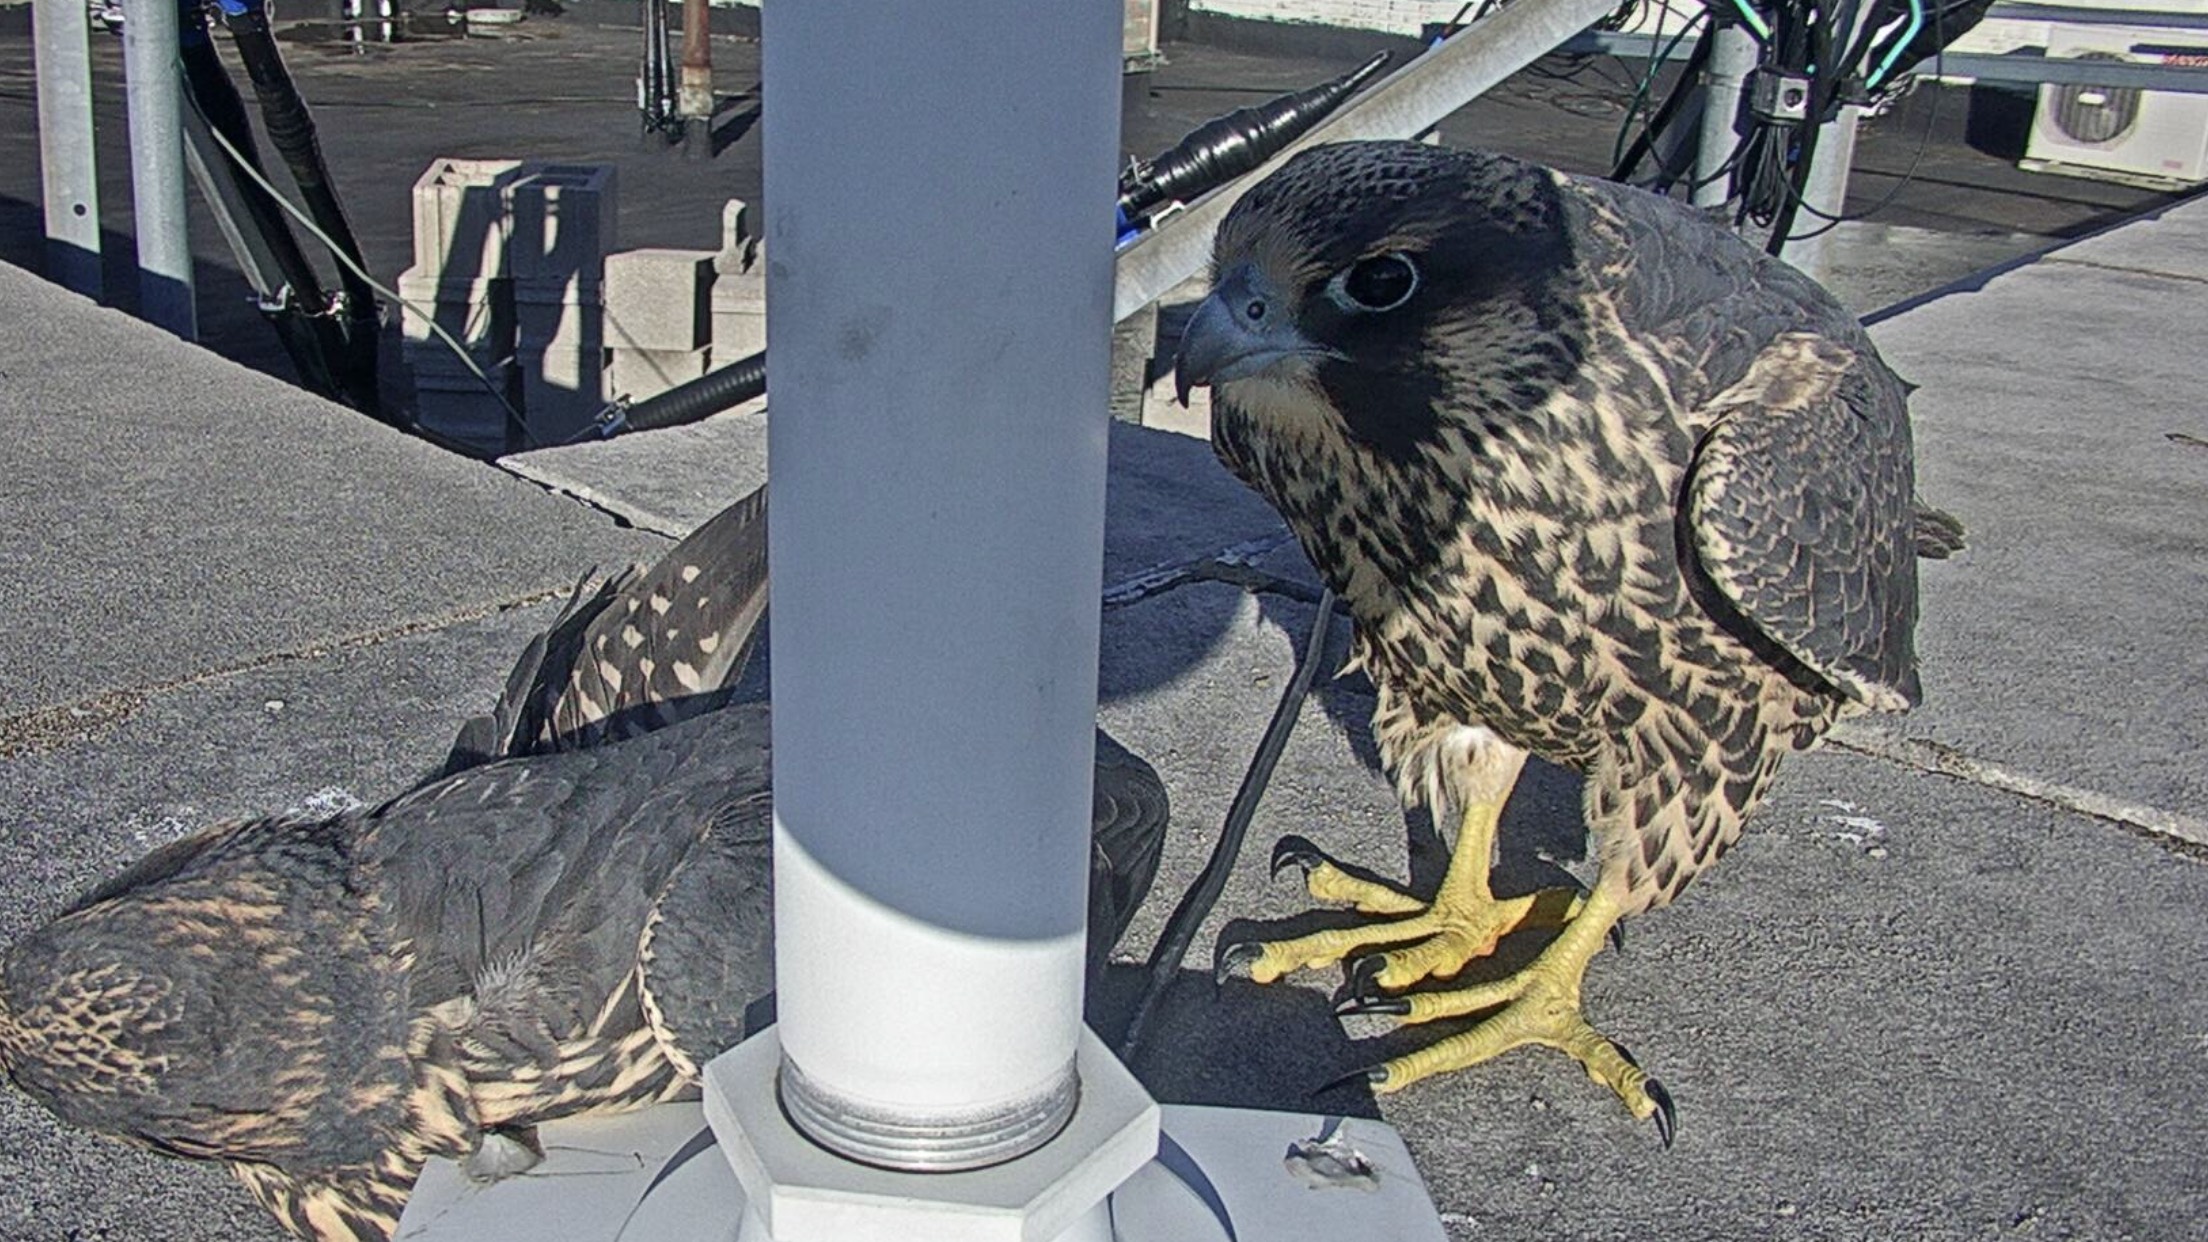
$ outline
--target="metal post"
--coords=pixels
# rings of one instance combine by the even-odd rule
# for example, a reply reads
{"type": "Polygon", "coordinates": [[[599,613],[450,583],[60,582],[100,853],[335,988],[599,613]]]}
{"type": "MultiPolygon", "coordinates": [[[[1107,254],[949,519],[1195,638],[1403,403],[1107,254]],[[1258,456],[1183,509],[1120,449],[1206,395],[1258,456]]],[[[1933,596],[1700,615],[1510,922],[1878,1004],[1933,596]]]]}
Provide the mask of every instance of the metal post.
{"type": "Polygon", "coordinates": [[[683,45],[677,101],[677,112],[689,121],[708,121],[712,115],[714,102],[710,45],[710,7],[706,0],[683,0],[683,45]]]}
{"type": "Polygon", "coordinates": [[[247,282],[267,308],[282,306],[286,287],[282,264],[255,223],[254,211],[243,186],[231,173],[231,156],[223,150],[208,123],[195,113],[183,117],[188,168],[198,185],[201,196],[247,282]]]}
{"type": "Polygon", "coordinates": [[[1794,221],[1792,237],[1782,248],[1781,257],[1813,279],[1822,280],[1828,275],[1829,251],[1833,236],[1833,219],[1843,212],[1862,108],[1854,104],[1843,105],[1834,120],[1821,126],[1812,163],[1802,193],[1804,206],[1794,221]]]}
{"type": "Polygon", "coordinates": [[[45,224],[47,239],[46,274],[56,282],[95,300],[102,295],[101,242],[93,121],[87,11],[83,0],[35,0],[34,21],[36,88],[45,224]]]}
{"type": "Polygon", "coordinates": [[[176,0],[126,0],[124,37],[129,139],[131,148],[135,238],[140,277],[140,313],[143,318],[188,340],[197,339],[196,311],[185,199],[185,166],[180,116],[182,94],[178,58],[179,21],[176,0]]]}
{"type": "Polygon", "coordinates": [[[1746,78],[1758,62],[1758,45],[1752,33],[1736,22],[1726,22],[1715,27],[1711,56],[1705,74],[1705,96],[1701,118],[1691,200],[1694,206],[1708,208],[1723,207],[1731,198],[1732,169],[1728,166],[1740,142],[1738,124],[1746,78]]]}
{"type": "Polygon", "coordinates": [[[1122,15],[1114,4],[965,0],[919,12],[860,0],[764,6],[763,72],[776,101],[765,118],[769,335],[774,366],[775,806],[774,866],[781,1103],[790,1121],[823,1148],[882,1167],[941,1171],[1002,1163],[1050,1143],[1081,1098],[1083,934],[1098,631],[1122,15]]]}
{"type": "MultiPolygon", "coordinates": [[[[1827,276],[1835,220],[1843,215],[1862,109],[1853,103],[1840,106],[1834,119],[1819,126],[1808,173],[1802,187],[1802,206],[1795,216],[1780,256],[1812,279],[1823,281],[1827,276]]],[[[1851,46],[1872,17],[1873,6],[1865,2],[1857,11],[1840,46],[1851,46]]]]}

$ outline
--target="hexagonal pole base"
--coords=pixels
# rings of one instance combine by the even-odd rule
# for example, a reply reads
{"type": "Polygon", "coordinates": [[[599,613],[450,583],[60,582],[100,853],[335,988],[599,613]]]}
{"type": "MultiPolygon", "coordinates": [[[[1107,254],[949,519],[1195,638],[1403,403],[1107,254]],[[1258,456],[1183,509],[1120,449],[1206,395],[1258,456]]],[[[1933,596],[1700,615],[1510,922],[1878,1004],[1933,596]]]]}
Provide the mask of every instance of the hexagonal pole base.
{"type": "Polygon", "coordinates": [[[791,1125],[777,1096],[776,1075],[783,1057],[776,1029],[769,1028],[711,1062],[705,1069],[705,1113],[757,1219],[773,1242],[1050,1242],[1070,1235],[1112,1191],[1154,1157],[1158,1149],[1159,1107],[1093,1033],[1085,1030],[1076,1058],[1082,1093],[1073,1116],[1059,1136],[1027,1156],[988,1168],[954,1173],[908,1173],[857,1164],[821,1148],[791,1125]]]}
{"type": "MultiPolygon", "coordinates": [[[[1372,1238],[1398,1242],[1447,1242],[1446,1234],[1402,1139],[1385,1123],[1367,1118],[1165,1104],[1157,1157],[1120,1185],[1109,1198],[1109,1227],[1120,1242],[1328,1242],[1372,1238]]],[[[491,1185],[471,1184],[452,1161],[433,1161],[420,1180],[394,1237],[400,1242],[758,1242],[766,1234],[697,1104],[673,1104],[633,1113],[548,1123],[540,1132],[547,1159],[536,1169],[491,1185]]]]}

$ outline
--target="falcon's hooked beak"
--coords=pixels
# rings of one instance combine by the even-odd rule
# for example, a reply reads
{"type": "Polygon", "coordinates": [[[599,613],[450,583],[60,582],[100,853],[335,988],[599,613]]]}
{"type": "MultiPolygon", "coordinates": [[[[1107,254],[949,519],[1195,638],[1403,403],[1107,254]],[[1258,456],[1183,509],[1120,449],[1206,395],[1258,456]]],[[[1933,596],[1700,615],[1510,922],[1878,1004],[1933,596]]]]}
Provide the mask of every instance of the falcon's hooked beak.
{"type": "Polygon", "coordinates": [[[1175,360],[1177,398],[1185,408],[1191,389],[1232,381],[1262,372],[1285,360],[1300,357],[1339,357],[1337,352],[1312,342],[1295,329],[1286,300],[1253,264],[1243,263],[1223,275],[1187,325],[1175,360]]]}

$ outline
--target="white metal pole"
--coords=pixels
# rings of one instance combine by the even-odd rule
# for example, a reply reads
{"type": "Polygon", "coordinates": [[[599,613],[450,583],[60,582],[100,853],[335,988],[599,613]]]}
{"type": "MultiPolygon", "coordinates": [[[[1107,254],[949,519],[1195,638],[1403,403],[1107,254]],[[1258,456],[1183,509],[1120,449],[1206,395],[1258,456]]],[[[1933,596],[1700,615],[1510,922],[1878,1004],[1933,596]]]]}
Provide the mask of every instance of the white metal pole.
{"type": "MultiPolygon", "coordinates": [[[[1823,281],[1829,277],[1830,250],[1836,222],[1843,214],[1863,108],[1853,103],[1841,105],[1833,119],[1819,127],[1810,168],[1802,186],[1802,204],[1793,221],[1789,240],[1782,246],[1781,257],[1814,280],[1823,281]]],[[[1851,46],[1871,19],[1873,6],[1866,2],[1857,9],[1854,20],[1849,23],[1842,46],[1851,46]]]]}
{"type": "Polygon", "coordinates": [[[1732,170],[1729,165],[1740,142],[1738,126],[1742,93],[1758,58],[1758,45],[1752,33],[1735,21],[1718,25],[1712,35],[1714,42],[1705,75],[1705,95],[1700,125],[1691,201],[1696,207],[1723,207],[1731,197],[1732,170]]]}
{"type": "Polygon", "coordinates": [[[1840,107],[1837,117],[1820,128],[1809,173],[1802,190],[1803,207],[1794,219],[1791,238],[1782,248],[1781,257],[1813,279],[1824,280],[1829,274],[1829,256],[1835,220],[1843,214],[1862,108],[1852,103],[1840,107]]]}
{"type": "Polygon", "coordinates": [[[928,6],[811,0],[764,6],[766,245],[774,390],[769,442],[774,484],[775,914],[782,1102],[792,1121],[827,1149],[893,1169],[954,1169],[1000,1162],[1046,1143],[1071,1113],[1077,1094],[1105,455],[1122,7],[1110,1],[963,0],[928,6]]]}
{"type": "Polygon", "coordinates": [[[140,277],[140,313],[143,318],[189,340],[196,339],[196,312],[185,200],[185,165],[180,117],[182,88],[178,57],[179,20],[176,0],[126,0],[124,37],[129,139],[131,149],[135,238],[140,277]]]}
{"type": "Polygon", "coordinates": [[[35,0],[34,23],[36,88],[47,254],[47,276],[66,287],[95,299],[102,295],[101,242],[93,123],[87,9],[82,0],[35,0]]]}

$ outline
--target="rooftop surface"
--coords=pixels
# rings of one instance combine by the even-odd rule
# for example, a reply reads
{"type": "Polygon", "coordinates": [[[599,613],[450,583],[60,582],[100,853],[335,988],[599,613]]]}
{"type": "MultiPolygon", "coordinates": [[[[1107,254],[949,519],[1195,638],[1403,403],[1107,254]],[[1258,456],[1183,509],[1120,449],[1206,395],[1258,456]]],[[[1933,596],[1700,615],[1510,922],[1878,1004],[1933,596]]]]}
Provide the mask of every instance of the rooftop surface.
{"type": "MultiPolygon", "coordinates": [[[[2208,419],[2197,400],[2197,343],[2208,336],[2208,201],[2192,201],[1972,280],[1883,318],[1873,332],[1894,367],[1923,388],[1913,400],[1922,493],[1969,523],[1971,550],[1923,569],[1926,707],[1793,760],[1738,848],[1677,906],[1631,926],[1627,952],[1599,957],[1586,985],[1590,1015],[1662,1077],[1679,1101],[1681,1135],[1670,1152],[1563,1058],[1528,1052],[1379,1101],[1314,1086],[1433,1035],[1342,1027],[1329,1015],[1336,974],[1214,992],[1197,961],[1170,998],[1135,1069],[1161,1100],[1379,1115],[1402,1130],[1454,1238],[2192,1238],[2208,1209],[2208,992],[2197,986],[2208,892],[2208,771],[2199,698],[2208,677],[2208,419]]],[[[461,719],[489,703],[519,647],[582,572],[649,555],[763,477],[763,424],[752,415],[488,463],[465,462],[0,264],[0,409],[12,438],[0,461],[0,596],[15,601],[0,649],[0,943],[151,847],[227,816],[385,797],[438,760],[461,719]]],[[[1165,775],[1176,816],[1163,876],[1120,953],[1140,959],[1204,857],[1310,621],[1310,575],[1270,511],[1217,467],[1203,443],[1159,430],[1114,427],[1102,681],[1104,723],[1165,775]],[[1257,542],[1270,576],[1212,572],[1257,542]]],[[[67,1130],[14,1091],[0,1092],[0,1238],[271,1242],[284,1235],[224,1175],[67,1130]]],[[[1314,694],[1199,953],[1229,920],[1302,926],[1300,889],[1264,876],[1263,850],[1288,831],[1383,874],[1433,884],[1445,859],[1424,824],[1407,824],[1372,760],[1369,687],[1351,678],[1314,694]]],[[[1573,777],[1531,771],[1504,827],[1503,886],[1527,888],[1583,853],[1573,777]]],[[[1100,1008],[1124,1009],[1133,971],[1120,970],[1100,1008]]]]}

